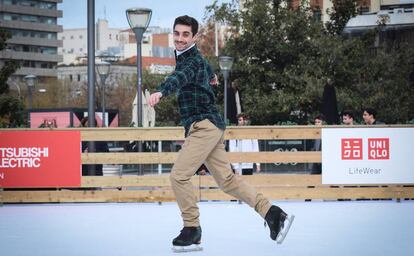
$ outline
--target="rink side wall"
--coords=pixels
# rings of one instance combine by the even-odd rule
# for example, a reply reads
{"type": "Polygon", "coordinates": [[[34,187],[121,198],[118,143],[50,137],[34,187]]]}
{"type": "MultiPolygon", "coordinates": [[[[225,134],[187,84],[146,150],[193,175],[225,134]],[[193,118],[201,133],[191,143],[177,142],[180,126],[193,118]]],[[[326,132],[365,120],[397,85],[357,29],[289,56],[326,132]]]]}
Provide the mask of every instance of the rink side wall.
{"type": "MultiPolygon", "coordinates": [[[[175,200],[170,184],[168,174],[157,175],[89,176],[81,177],[81,186],[77,188],[14,188],[0,189],[0,203],[47,203],[70,202],[166,202],[175,200]]],[[[354,199],[399,199],[414,198],[414,184],[372,184],[368,186],[354,185],[323,185],[321,175],[299,174],[255,174],[251,176],[242,176],[246,181],[267,197],[273,200],[298,200],[317,199],[321,200],[354,199]]],[[[177,127],[162,127],[158,128],[70,128],[53,130],[78,130],[81,134],[81,141],[177,141],[184,140],[184,129],[177,127]]],[[[291,140],[295,139],[310,140],[321,139],[321,127],[311,126],[251,126],[247,127],[228,127],[225,134],[225,139],[291,140]]],[[[107,153],[82,153],[80,161],[84,164],[164,164],[173,163],[179,154],[175,152],[111,152],[107,153]]],[[[227,153],[231,162],[287,163],[291,162],[306,163],[320,163],[322,158],[321,151],[290,151],[287,152],[227,153]]],[[[198,200],[235,200],[220,190],[211,176],[194,176],[192,180],[198,200]]],[[[0,129],[0,131],[22,131],[45,130],[50,129],[0,129]]],[[[414,125],[384,125],[379,127],[414,127],[414,125]]],[[[355,128],[368,126],[354,126],[355,128]]]]}

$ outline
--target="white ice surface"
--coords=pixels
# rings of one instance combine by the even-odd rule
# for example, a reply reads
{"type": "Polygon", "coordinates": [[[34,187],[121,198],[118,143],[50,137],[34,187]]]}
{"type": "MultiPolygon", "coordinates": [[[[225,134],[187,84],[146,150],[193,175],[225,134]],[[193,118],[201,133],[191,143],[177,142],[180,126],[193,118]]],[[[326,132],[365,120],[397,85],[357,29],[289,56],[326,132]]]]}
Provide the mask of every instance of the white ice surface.
{"type": "MultiPolygon", "coordinates": [[[[199,204],[201,215],[201,225],[203,230],[202,243],[204,251],[184,254],[185,256],[230,255],[238,256],[249,255],[260,256],[270,255],[295,256],[308,255],[327,256],[414,255],[414,201],[403,201],[399,203],[392,201],[348,201],[344,202],[274,202],[288,212],[297,216],[286,239],[282,245],[278,245],[269,238],[269,230],[264,228],[262,218],[246,205],[235,202],[207,202],[199,204]]],[[[143,255],[178,255],[171,252],[171,240],[178,234],[182,224],[177,205],[173,203],[154,204],[136,203],[125,203],[121,204],[104,203],[100,204],[48,204],[8,205],[0,206],[0,256],[22,255],[59,256],[71,255],[78,256],[112,255],[116,256],[143,255]]]]}

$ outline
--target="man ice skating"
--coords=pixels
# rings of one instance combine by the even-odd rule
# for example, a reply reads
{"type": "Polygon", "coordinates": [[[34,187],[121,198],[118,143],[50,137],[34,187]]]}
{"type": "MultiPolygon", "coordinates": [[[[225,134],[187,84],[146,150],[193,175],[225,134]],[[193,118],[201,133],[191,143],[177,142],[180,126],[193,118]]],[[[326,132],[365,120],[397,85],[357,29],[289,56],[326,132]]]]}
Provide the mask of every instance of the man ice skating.
{"type": "Polygon", "coordinates": [[[184,222],[184,226],[180,233],[173,241],[173,250],[177,252],[195,250],[201,250],[200,244],[202,233],[199,220],[199,211],[192,184],[190,180],[200,165],[204,163],[209,170],[221,189],[228,194],[246,203],[262,216],[269,227],[271,239],[281,243],[286,235],[294,218],[294,215],[288,215],[277,206],[272,206],[266,198],[232,172],[226,153],[223,139],[225,124],[215,104],[215,96],[212,85],[217,83],[217,78],[213,73],[209,64],[200,53],[195,45],[198,29],[198,23],[194,18],[187,16],[180,16],[175,19],[173,30],[173,37],[176,50],[176,68],[173,74],[167,77],[163,83],[159,85],[156,92],[150,95],[149,104],[155,106],[162,98],[174,93],[178,96],[179,111],[181,122],[184,126],[186,139],[170,174],[170,181],[184,222]]]}

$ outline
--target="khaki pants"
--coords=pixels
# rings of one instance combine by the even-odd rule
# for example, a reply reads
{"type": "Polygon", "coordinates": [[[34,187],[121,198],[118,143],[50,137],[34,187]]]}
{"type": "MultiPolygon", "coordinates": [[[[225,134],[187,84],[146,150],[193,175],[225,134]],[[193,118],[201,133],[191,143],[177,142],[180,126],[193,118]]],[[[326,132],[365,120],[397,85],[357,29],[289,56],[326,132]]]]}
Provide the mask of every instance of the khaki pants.
{"type": "Polygon", "coordinates": [[[199,218],[199,211],[196,198],[191,181],[191,179],[201,164],[204,163],[214,178],[221,189],[226,193],[246,203],[253,208],[264,218],[271,205],[269,201],[261,194],[258,194],[254,188],[243,181],[240,176],[234,174],[231,169],[226,153],[223,138],[224,132],[218,128],[207,119],[193,123],[190,128],[188,136],[185,141],[171,172],[170,179],[183,220],[186,227],[194,227],[200,225],[199,218]]]}

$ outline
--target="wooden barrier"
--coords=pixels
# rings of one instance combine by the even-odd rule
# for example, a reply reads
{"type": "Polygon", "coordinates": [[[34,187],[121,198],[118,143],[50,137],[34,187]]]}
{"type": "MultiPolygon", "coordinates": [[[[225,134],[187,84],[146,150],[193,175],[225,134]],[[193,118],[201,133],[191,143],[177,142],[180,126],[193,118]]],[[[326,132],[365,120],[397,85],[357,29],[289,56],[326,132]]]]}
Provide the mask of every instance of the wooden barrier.
{"type": "MultiPolygon", "coordinates": [[[[120,176],[82,177],[82,183],[80,188],[27,189],[20,188],[0,190],[0,202],[7,203],[77,202],[155,202],[174,201],[175,199],[171,189],[168,175],[146,175],[142,176],[120,176]]],[[[414,198],[414,187],[407,184],[390,185],[350,186],[330,186],[322,184],[320,175],[298,174],[256,174],[251,176],[242,176],[246,181],[267,197],[274,200],[294,200],[317,199],[327,200],[348,199],[365,199],[414,198]]],[[[82,141],[113,141],[158,140],[168,141],[183,140],[183,128],[170,127],[168,128],[86,128],[80,129],[82,141]]],[[[226,139],[235,139],[254,138],[264,140],[320,139],[321,133],[320,127],[310,126],[291,126],[287,127],[273,126],[252,126],[248,127],[229,127],[226,131],[226,139]]],[[[125,152],[121,153],[82,153],[82,163],[87,164],[149,164],[174,163],[178,153],[165,152],[161,153],[148,153],[125,152]]],[[[301,151],[297,152],[270,152],[248,153],[228,153],[231,162],[256,162],[267,163],[280,162],[284,163],[295,162],[303,163],[316,162],[321,162],[321,152],[301,151]]],[[[230,200],[234,199],[220,190],[211,176],[194,176],[192,180],[198,200],[230,200]]],[[[396,127],[408,127],[406,126],[392,126],[396,127]]]]}
{"type": "MultiPolygon", "coordinates": [[[[171,189],[168,175],[151,175],[147,176],[97,177],[82,177],[82,188],[74,188],[38,189],[8,190],[1,192],[1,201],[5,203],[32,203],[55,202],[157,202],[174,201],[175,198],[171,189]]],[[[276,200],[294,200],[317,199],[329,200],[346,199],[365,199],[414,198],[414,187],[398,185],[386,186],[381,185],[361,186],[333,186],[321,185],[321,175],[293,174],[259,174],[251,176],[241,176],[248,183],[254,186],[267,197],[276,200]]],[[[211,176],[194,176],[192,181],[198,200],[235,200],[231,196],[227,195],[220,190],[211,176]]]]}

